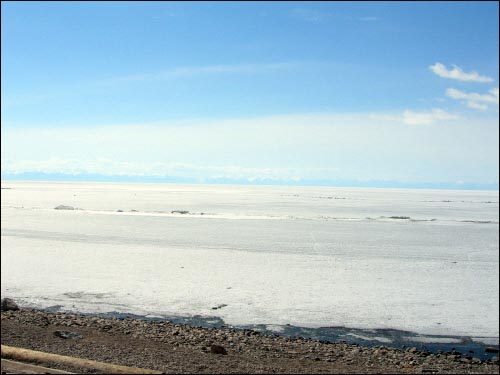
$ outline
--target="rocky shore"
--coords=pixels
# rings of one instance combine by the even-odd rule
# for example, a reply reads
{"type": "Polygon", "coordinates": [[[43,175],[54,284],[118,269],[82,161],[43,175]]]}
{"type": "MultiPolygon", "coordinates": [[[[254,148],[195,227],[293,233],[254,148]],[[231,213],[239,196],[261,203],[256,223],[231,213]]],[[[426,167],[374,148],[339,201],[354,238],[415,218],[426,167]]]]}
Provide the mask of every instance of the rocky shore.
{"type": "MultiPolygon", "coordinates": [[[[30,309],[8,310],[1,313],[1,344],[123,365],[153,369],[168,373],[499,373],[498,357],[486,361],[454,352],[433,353],[412,348],[400,349],[384,346],[378,346],[369,348],[354,344],[334,343],[301,338],[292,338],[275,335],[264,335],[256,331],[225,328],[215,329],[176,324],[166,321],[150,321],[138,319],[113,319],[58,312],[54,313],[30,309]]],[[[83,373],[84,369],[65,369],[83,373]]],[[[498,346],[490,349],[498,351],[498,346]]]]}

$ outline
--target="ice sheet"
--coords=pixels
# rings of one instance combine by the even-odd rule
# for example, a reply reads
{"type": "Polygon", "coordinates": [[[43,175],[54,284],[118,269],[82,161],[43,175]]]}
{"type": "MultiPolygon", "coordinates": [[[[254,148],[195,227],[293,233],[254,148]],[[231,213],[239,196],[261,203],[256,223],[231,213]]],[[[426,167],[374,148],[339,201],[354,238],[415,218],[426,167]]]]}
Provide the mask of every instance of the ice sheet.
{"type": "Polygon", "coordinates": [[[10,296],[27,305],[42,307],[60,305],[65,309],[87,312],[128,312],[147,315],[190,315],[217,316],[234,325],[256,324],[279,325],[289,324],[305,327],[343,326],[355,328],[394,328],[425,334],[498,338],[499,267],[498,246],[498,192],[431,191],[425,190],[302,188],[184,185],[13,183],[1,182],[12,189],[2,191],[2,297],[10,296]],[[403,219],[373,220],[365,218],[397,216],[438,219],[422,222],[403,219]],[[171,213],[176,210],[213,214],[210,218],[171,213]],[[354,220],[325,220],[321,216],[358,218],[354,220]],[[82,210],[54,210],[58,205],[69,205],[82,210]],[[246,216],[250,220],[233,220],[246,216]]]}

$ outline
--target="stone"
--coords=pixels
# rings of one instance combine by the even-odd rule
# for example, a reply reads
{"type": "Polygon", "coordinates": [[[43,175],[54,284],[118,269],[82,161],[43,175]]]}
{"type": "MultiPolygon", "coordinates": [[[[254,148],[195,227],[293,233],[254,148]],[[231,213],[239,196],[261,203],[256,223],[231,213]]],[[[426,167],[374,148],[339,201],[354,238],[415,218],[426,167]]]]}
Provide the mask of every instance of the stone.
{"type": "Polygon", "coordinates": [[[220,309],[227,306],[227,304],[220,304],[211,308],[213,309],[211,310],[215,310],[220,309]]]}
{"type": "Polygon", "coordinates": [[[84,337],[76,332],[58,330],[53,332],[54,336],[64,339],[81,339],[84,337]]]}
{"type": "Polygon", "coordinates": [[[20,309],[13,299],[9,298],[5,298],[1,300],[1,310],[4,311],[15,311],[20,309]]]}
{"type": "Polygon", "coordinates": [[[485,350],[486,353],[497,353],[500,351],[497,348],[493,347],[486,347],[485,350]]]}
{"type": "Polygon", "coordinates": [[[219,345],[211,345],[210,348],[210,352],[213,354],[219,354],[226,355],[228,354],[225,348],[219,345]]]}

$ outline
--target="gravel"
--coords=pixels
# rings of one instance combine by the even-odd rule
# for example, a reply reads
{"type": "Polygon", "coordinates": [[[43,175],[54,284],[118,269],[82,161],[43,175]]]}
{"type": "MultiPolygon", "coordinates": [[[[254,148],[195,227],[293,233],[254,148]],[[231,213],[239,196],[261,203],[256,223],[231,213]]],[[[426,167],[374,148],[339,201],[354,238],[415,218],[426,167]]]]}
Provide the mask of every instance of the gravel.
{"type": "Polygon", "coordinates": [[[169,373],[499,373],[498,359],[485,361],[455,352],[444,352],[435,354],[415,348],[399,349],[381,345],[370,348],[342,342],[334,343],[309,339],[284,337],[275,334],[264,335],[256,331],[225,328],[206,328],[177,324],[166,321],[151,321],[136,319],[105,318],[58,312],[54,313],[30,309],[23,309],[16,311],[1,311],[1,340],[2,344],[124,365],[154,369],[169,373]],[[57,331],[67,331],[83,337],[77,340],[65,339],[53,334],[57,331]]]}

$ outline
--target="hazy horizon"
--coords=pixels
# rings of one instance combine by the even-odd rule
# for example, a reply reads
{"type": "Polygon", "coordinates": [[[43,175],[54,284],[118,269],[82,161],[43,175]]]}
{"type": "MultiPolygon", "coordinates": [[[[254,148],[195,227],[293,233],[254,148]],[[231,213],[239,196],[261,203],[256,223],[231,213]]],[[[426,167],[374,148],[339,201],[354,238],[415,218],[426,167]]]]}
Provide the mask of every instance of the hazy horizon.
{"type": "Polygon", "coordinates": [[[420,183],[406,183],[395,181],[368,181],[364,182],[348,181],[340,181],[335,184],[331,182],[311,181],[307,183],[299,182],[278,183],[270,181],[249,182],[246,180],[212,180],[198,181],[194,179],[170,179],[167,177],[160,178],[150,177],[142,178],[127,176],[108,176],[102,175],[88,176],[49,174],[21,174],[19,175],[11,175],[7,178],[1,178],[2,184],[12,182],[67,183],[84,183],[150,184],[222,185],[246,186],[302,187],[346,188],[391,189],[453,190],[474,191],[499,191],[498,185],[476,184],[472,184],[462,185],[458,184],[420,183]]]}

